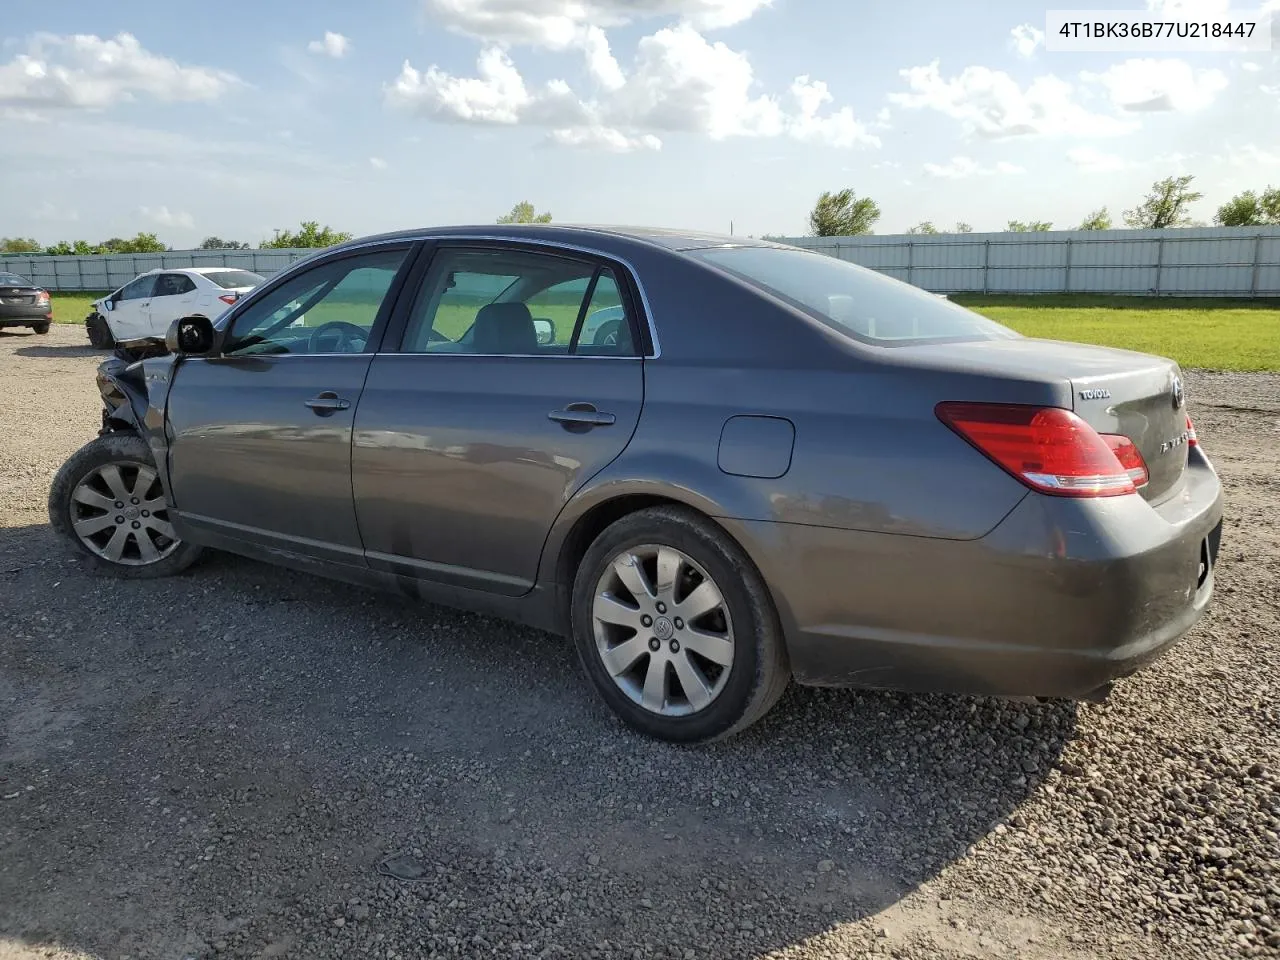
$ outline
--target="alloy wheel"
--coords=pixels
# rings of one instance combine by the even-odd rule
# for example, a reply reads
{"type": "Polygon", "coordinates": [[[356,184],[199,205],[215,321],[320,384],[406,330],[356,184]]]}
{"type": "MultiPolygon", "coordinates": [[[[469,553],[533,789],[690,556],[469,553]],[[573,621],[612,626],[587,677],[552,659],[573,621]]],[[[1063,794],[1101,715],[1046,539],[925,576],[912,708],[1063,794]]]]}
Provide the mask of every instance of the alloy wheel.
{"type": "Polygon", "coordinates": [[[732,621],[723,594],[707,572],[686,553],[666,545],[643,545],[621,552],[612,559],[597,582],[593,601],[592,622],[597,651],[608,674],[629,699],[651,713],[669,717],[687,716],[705,710],[725,688],[734,659],[735,645],[732,621]]]}
{"type": "Polygon", "coordinates": [[[155,563],[171,554],[182,543],[170,523],[164,494],[155,468],[139,462],[117,461],[95,468],[78,483],[71,495],[71,522],[76,536],[94,554],[113,563],[134,566],[142,566],[155,563]]]}

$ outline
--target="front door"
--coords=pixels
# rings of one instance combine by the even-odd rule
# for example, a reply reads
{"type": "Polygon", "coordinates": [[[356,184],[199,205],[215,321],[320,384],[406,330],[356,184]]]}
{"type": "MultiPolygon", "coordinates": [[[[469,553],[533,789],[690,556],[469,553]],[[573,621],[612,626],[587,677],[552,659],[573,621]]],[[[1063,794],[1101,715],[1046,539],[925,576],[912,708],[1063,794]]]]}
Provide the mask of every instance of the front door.
{"type": "Polygon", "coordinates": [[[147,325],[148,307],[156,282],[156,274],[145,274],[132,281],[119,290],[112,302],[112,308],[107,314],[108,325],[116,341],[125,341],[149,336],[149,329],[147,325]]]}
{"type": "Polygon", "coordinates": [[[216,356],[182,359],[175,372],[167,407],[170,435],[169,464],[172,493],[178,517],[200,540],[199,530],[297,554],[363,567],[362,548],[351,495],[351,426],[377,339],[381,334],[411,247],[402,243],[324,260],[248,301],[229,319],[230,327],[216,356]]]}
{"type": "Polygon", "coordinates": [[[196,298],[196,287],[194,282],[188,275],[176,273],[158,275],[153,293],[147,306],[146,326],[149,336],[163,338],[173,320],[189,315],[193,312],[196,298]]]}
{"type": "Polygon", "coordinates": [[[522,595],[533,585],[546,536],[558,514],[577,489],[624,450],[637,425],[643,398],[643,363],[633,345],[633,310],[622,335],[605,330],[597,342],[576,342],[585,317],[599,310],[633,303],[620,266],[527,249],[457,245],[438,248],[406,320],[403,336],[375,357],[356,417],[353,445],[353,489],[368,562],[375,569],[513,596],[522,595]]]}

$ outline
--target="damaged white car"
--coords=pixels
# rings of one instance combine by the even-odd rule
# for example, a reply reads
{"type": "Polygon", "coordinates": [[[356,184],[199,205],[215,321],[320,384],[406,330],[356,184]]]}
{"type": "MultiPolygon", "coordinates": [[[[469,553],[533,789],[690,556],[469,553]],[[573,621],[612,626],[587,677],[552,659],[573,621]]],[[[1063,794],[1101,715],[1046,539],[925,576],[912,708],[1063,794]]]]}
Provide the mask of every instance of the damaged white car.
{"type": "Polygon", "coordinates": [[[213,321],[245,294],[264,281],[264,277],[246,270],[226,267],[194,267],[171,269],[157,269],[144,273],[107,296],[94,302],[85,323],[90,344],[97,349],[109,349],[118,344],[149,340],[162,341],[171,323],[182,316],[202,315],[213,321]]]}

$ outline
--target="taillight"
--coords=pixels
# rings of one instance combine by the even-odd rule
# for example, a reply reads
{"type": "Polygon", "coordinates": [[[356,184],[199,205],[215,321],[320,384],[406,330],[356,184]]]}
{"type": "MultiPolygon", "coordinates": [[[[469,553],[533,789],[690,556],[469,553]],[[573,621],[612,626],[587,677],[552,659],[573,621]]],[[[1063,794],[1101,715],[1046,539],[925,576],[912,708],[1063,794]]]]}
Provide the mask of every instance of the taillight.
{"type": "Polygon", "coordinates": [[[934,409],[940,419],[974,447],[1027,486],[1045,494],[1068,497],[1100,497],[1136,493],[1135,481],[1111,444],[1072,411],[1061,408],[1005,404],[943,402],[934,409]]]}
{"type": "Polygon", "coordinates": [[[236,303],[238,299],[238,294],[225,294],[218,297],[219,300],[229,305],[236,303]]]}
{"type": "Polygon", "coordinates": [[[1149,474],[1145,461],[1137,447],[1130,438],[1122,435],[1108,434],[1102,434],[1101,438],[1109,447],[1136,487],[1143,487],[1149,481],[1149,474]]]}
{"type": "Polygon", "coordinates": [[[48,292],[44,290],[39,290],[36,295],[35,300],[36,305],[46,305],[50,303],[50,296],[48,292]]]}
{"type": "Polygon", "coordinates": [[[1186,416],[1186,427],[1185,427],[1188,437],[1188,446],[1198,446],[1198,439],[1196,431],[1194,427],[1193,422],[1188,413],[1186,416]]]}

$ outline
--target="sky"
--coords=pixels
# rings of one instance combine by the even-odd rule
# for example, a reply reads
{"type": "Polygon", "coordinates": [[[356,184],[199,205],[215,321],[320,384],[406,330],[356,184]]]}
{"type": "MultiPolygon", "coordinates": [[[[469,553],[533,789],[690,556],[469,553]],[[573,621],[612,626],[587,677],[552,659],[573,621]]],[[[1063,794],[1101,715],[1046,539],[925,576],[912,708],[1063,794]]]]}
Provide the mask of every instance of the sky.
{"type": "MultiPolygon", "coordinates": [[[[0,25],[0,235],[96,241],[148,230],[178,250],[211,235],[253,243],[310,219],[361,235],[399,228],[489,222],[526,199],[559,221],[677,227],[747,235],[802,235],[817,195],[846,188],[875,200],[882,212],[875,233],[899,232],[921,221],[999,231],[1010,220],[1043,220],[1068,229],[1105,204],[1117,222],[1161,176],[1193,174],[1204,197],[1192,214],[1209,224],[1218,205],[1239,191],[1280,183],[1280,38],[1270,53],[1048,52],[1044,40],[1046,6],[1011,0],[911,0],[311,0],[307,3],[50,0],[7,4],[0,25]]],[[[1088,9],[1179,9],[1208,16],[1228,9],[1228,0],[1087,0],[1088,9]]],[[[1271,7],[1280,21],[1280,0],[1259,0],[1230,13],[1271,7]]]]}

